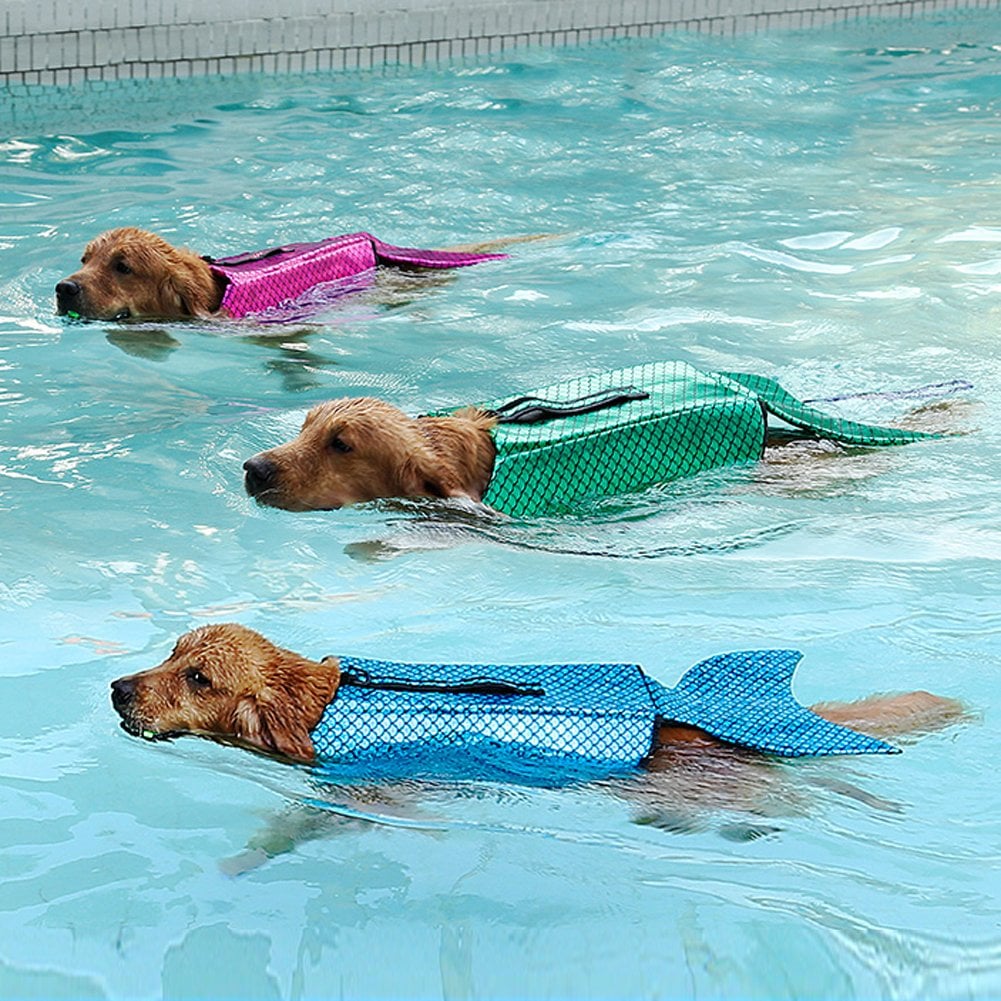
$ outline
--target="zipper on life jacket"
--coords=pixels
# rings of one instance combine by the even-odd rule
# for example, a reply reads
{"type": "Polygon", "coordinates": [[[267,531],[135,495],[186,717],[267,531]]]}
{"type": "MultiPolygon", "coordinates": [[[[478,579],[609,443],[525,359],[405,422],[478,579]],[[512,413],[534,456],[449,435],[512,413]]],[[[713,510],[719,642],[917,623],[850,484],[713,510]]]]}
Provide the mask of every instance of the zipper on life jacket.
{"type": "Polygon", "coordinates": [[[451,694],[472,694],[510,696],[545,696],[545,690],[539,686],[488,678],[471,678],[456,682],[421,681],[383,676],[374,679],[367,671],[356,669],[351,671],[341,671],[339,683],[364,689],[451,694]]]}
{"type": "Polygon", "coordinates": [[[521,396],[486,412],[497,418],[498,424],[529,424],[572,417],[618,406],[628,402],[649,399],[650,393],[630,385],[606,389],[567,401],[554,401],[535,396],[521,396]]]}

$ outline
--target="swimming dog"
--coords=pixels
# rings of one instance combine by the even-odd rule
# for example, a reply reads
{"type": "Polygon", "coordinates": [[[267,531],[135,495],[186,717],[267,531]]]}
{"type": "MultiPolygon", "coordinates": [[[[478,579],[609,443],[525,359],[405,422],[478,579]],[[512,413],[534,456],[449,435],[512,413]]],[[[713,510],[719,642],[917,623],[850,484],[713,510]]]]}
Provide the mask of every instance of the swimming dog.
{"type": "MultiPolygon", "coordinates": [[[[219,259],[203,257],[187,249],[175,247],[156,234],[128,226],[103,233],[86,245],[79,270],[59,282],[55,287],[57,313],[88,319],[109,320],[147,319],[170,320],[216,317],[240,318],[247,316],[278,322],[301,318],[302,311],[289,308],[316,287],[369,275],[377,265],[386,264],[413,270],[449,269],[505,257],[486,246],[431,251],[388,245],[366,233],[353,233],[307,244],[295,244],[219,259]]],[[[496,241],[488,247],[506,245],[518,239],[496,241]]]]}

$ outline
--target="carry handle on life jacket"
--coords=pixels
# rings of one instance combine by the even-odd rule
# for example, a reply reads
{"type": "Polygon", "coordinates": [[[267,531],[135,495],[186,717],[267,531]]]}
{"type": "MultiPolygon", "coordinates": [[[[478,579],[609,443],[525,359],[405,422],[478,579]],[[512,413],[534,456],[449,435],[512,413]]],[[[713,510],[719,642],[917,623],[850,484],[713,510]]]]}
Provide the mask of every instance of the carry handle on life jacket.
{"type": "Polygon", "coordinates": [[[296,253],[309,250],[319,246],[326,241],[318,241],[314,242],[294,243],[239,254],[221,258],[214,258],[203,254],[202,259],[211,265],[218,265],[235,267],[264,260],[277,255],[289,253],[296,253]]]}
{"type": "Polygon", "coordinates": [[[545,696],[545,690],[541,687],[485,677],[479,678],[471,678],[455,682],[420,681],[411,679],[384,677],[373,678],[365,671],[342,671],[340,675],[340,684],[367,689],[449,694],[472,694],[510,696],[545,696]]]}
{"type": "Polygon", "coordinates": [[[489,411],[499,424],[529,424],[581,415],[621,405],[628,402],[648,399],[650,394],[631,385],[603,390],[568,401],[554,401],[535,396],[525,396],[519,397],[489,411]]]}

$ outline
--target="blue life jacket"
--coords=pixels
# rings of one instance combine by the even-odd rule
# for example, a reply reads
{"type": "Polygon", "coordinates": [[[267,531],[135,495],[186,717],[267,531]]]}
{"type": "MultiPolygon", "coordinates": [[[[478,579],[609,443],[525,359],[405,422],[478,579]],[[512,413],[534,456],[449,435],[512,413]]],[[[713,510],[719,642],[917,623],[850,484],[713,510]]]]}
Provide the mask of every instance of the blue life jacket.
{"type": "Polygon", "coordinates": [[[673,689],[663,686],[634,664],[496,665],[405,664],[350,657],[339,658],[342,674],[338,690],[311,734],[317,762],[328,775],[346,778],[421,776],[487,778],[549,784],[628,772],[639,768],[653,750],[657,725],[664,720],[693,725],[724,741],[771,754],[787,757],[894,752],[892,745],[825,720],[795,700],[790,681],[802,654],[788,650],[759,650],[718,655],[693,666],[673,689]]]}

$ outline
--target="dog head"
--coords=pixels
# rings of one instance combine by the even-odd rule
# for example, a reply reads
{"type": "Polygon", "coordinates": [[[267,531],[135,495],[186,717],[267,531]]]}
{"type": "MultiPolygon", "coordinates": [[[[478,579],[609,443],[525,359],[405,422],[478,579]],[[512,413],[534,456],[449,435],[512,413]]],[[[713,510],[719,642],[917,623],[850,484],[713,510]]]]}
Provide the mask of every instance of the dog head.
{"type": "Polygon", "coordinates": [[[120,228],[103,233],[88,244],[82,256],[80,270],[59,282],[55,288],[58,314],[75,314],[85,318],[101,320],[136,319],[178,319],[207,316],[218,308],[221,292],[207,263],[192,252],[174,247],[155,234],[133,228],[120,228]]]}
{"type": "Polygon", "coordinates": [[[336,690],[340,671],[333,657],[317,663],[277,646],[252,630],[232,623],[202,626],[180,637],[169,657],[157,667],[116,680],[111,684],[113,706],[122,718],[122,727],[131,734],[152,738],[189,734],[234,739],[262,750],[302,761],[313,760],[313,748],[309,736],[336,690]]]}
{"type": "Polygon", "coordinates": [[[343,398],[315,406],[307,415],[298,436],[293,441],[254,456],[244,463],[246,491],[260,503],[292,511],[332,509],[382,498],[409,497],[468,497],[479,502],[491,475],[495,451],[489,431],[496,419],[478,410],[465,410],[450,417],[413,419],[388,403],[372,398],[343,398]]]}

